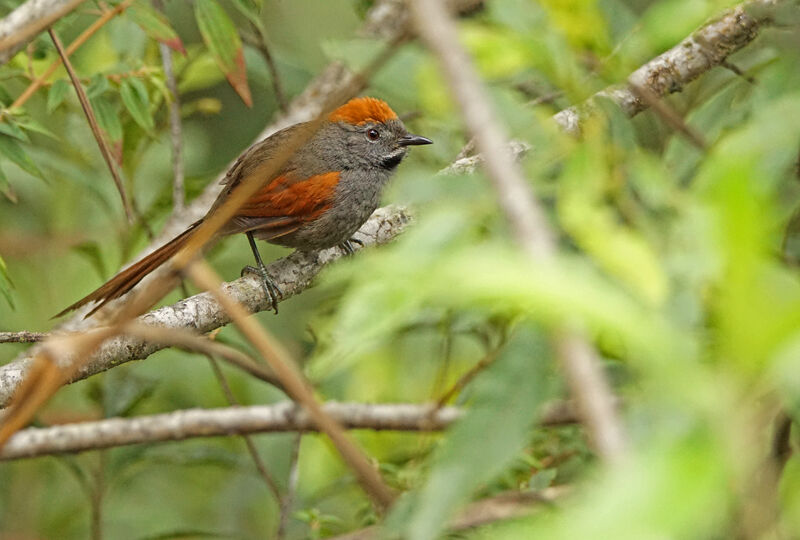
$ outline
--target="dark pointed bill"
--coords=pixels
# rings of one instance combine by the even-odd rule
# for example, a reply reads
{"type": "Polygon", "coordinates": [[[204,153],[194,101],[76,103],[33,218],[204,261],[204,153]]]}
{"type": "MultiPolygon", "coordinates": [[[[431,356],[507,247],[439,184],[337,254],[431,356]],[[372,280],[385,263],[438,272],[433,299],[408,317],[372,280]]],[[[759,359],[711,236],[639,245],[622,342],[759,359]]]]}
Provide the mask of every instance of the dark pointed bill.
{"type": "Polygon", "coordinates": [[[402,146],[425,145],[434,143],[433,141],[425,137],[411,134],[407,134],[399,139],[398,144],[402,146]]]}

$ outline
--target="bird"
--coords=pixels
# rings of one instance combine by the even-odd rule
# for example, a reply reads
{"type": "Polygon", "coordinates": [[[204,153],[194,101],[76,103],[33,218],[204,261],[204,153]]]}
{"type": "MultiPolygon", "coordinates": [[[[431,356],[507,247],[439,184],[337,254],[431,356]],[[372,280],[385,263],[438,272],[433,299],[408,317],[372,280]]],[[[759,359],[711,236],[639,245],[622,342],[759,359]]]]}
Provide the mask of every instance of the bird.
{"type": "MultiPolygon", "coordinates": [[[[303,251],[310,251],[339,246],[348,254],[353,254],[353,235],[377,208],[384,187],[412,146],[433,144],[429,138],[409,133],[401,120],[385,101],[371,97],[356,97],[329,113],[312,136],[291,155],[275,174],[228,219],[215,235],[212,242],[233,234],[245,233],[254,256],[256,267],[248,266],[241,271],[258,275],[271,307],[277,315],[277,303],[282,293],[269,275],[257,248],[256,239],[303,251]]],[[[298,131],[308,127],[310,123],[300,123],[286,128],[252,145],[239,156],[221,181],[224,187],[207,214],[169,242],[117,274],[94,291],[61,311],[56,318],[92,302],[96,303],[86,315],[90,316],[109,302],[123,296],[185,246],[197,229],[230,195],[236,186],[262,169],[298,131]]]]}

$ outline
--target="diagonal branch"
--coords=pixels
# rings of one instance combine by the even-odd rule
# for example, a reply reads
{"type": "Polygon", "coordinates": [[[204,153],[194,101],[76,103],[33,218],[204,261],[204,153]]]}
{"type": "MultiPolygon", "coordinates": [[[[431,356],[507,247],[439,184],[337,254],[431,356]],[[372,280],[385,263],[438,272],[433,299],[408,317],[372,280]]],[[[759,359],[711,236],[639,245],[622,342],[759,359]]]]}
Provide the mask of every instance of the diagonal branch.
{"type": "Polygon", "coordinates": [[[125,213],[129,223],[133,223],[135,219],[135,214],[126,193],[120,174],[107,143],[102,133],[93,110],[86,94],[76,74],[60,40],[51,27],[48,32],[68,73],[95,139],[120,195],[125,213]]]}
{"type": "MultiPolygon", "coordinates": [[[[762,27],[772,22],[771,15],[775,7],[788,3],[784,0],[751,0],[729,10],[701,27],[677,45],[638,68],[628,78],[628,85],[615,85],[598,92],[582,104],[570,107],[555,114],[552,118],[565,133],[576,135],[580,133],[582,120],[594,110],[596,99],[609,99],[618,105],[627,116],[632,117],[649,108],[649,103],[640,99],[630,85],[634,85],[656,97],[663,97],[668,94],[682,91],[685,86],[716,66],[724,66],[728,57],[754,41],[762,27]]],[[[447,172],[462,174],[474,172],[481,161],[481,156],[467,156],[458,158],[447,168],[447,172]]],[[[512,141],[511,151],[517,156],[528,150],[527,145],[512,141]]]]}
{"type": "MultiPolygon", "coordinates": [[[[170,306],[163,307],[139,317],[138,322],[145,325],[167,328],[187,329],[200,333],[205,333],[229,323],[231,319],[207,293],[201,293],[170,306]]],[[[322,268],[341,257],[343,253],[337,248],[311,253],[296,252],[269,265],[269,272],[282,291],[284,300],[300,292],[310,285],[322,268]]],[[[105,343],[81,367],[70,382],[83,379],[126,362],[142,359],[162,349],[164,345],[132,337],[118,337],[105,343]]],[[[409,214],[402,208],[388,207],[377,210],[355,236],[367,246],[386,243],[402,232],[410,221],[409,214]]],[[[247,276],[225,285],[226,292],[253,312],[268,310],[268,302],[259,281],[254,276],[247,276]]],[[[26,356],[0,367],[0,405],[5,405],[16,390],[29,368],[35,351],[30,351],[26,356]]]]}

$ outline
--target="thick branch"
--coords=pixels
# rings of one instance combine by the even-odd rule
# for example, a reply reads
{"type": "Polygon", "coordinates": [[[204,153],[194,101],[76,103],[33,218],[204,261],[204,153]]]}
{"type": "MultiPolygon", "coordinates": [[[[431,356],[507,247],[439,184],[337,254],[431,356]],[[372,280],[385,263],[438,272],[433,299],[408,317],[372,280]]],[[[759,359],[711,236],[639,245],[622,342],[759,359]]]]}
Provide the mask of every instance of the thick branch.
{"type": "MultiPolygon", "coordinates": [[[[186,299],[173,305],[160,308],[138,318],[139,323],[157,327],[188,329],[202,333],[208,332],[230,322],[230,318],[209,293],[202,293],[186,299]]],[[[284,300],[307,288],[323,267],[343,255],[339,247],[312,253],[296,252],[269,265],[269,272],[283,293],[284,300]]],[[[84,363],[71,382],[82,379],[129,361],[143,359],[164,347],[159,344],[149,343],[141,339],[128,337],[117,337],[104,343],[90,359],[84,363]]],[[[377,210],[355,236],[367,246],[386,243],[403,231],[411,219],[404,209],[396,207],[386,207],[377,210]]],[[[246,276],[225,285],[225,292],[252,312],[268,310],[268,303],[257,277],[246,276]]],[[[16,360],[0,368],[0,404],[6,404],[23,378],[29,366],[31,354],[24,358],[16,360]]]]}
{"type": "Polygon", "coordinates": [[[0,65],[7,62],[40,32],[71,11],[85,0],[28,0],[0,21],[0,65]]]}
{"type": "MultiPolygon", "coordinates": [[[[282,402],[275,405],[238,407],[215,409],[193,409],[127,419],[118,418],[41,428],[27,428],[14,434],[0,452],[0,460],[7,460],[74,452],[136,444],[183,440],[192,438],[254,433],[300,431],[317,431],[317,427],[305,410],[292,402],[282,402]]],[[[455,407],[433,408],[429,405],[405,404],[369,404],[328,402],[323,405],[324,412],[349,429],[391,430],[398,431],[436,431],[444,429],[463,415],[462,410],[455,407]]],[[[568,402],[553,402],[543,410],[541,425],[550,426],[561,425],[575,422],[575,416],[568,402]]]]}

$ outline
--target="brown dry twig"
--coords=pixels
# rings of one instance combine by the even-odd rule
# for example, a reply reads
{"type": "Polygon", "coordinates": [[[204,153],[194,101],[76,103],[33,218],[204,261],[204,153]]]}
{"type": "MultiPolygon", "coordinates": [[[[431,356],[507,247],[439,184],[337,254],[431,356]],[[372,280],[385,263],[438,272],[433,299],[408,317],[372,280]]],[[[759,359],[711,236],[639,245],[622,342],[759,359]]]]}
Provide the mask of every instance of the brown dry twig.
{"type": "Polygon", "coordinates": [[[275,373],[292,399],[302,404],[320,430],[327,434],[343,458],[354,471],[362,486],[379,508],[385,509],[394,501],[394,495],[385,484],[377,471],[362,452],[347,435],[343,427],[326,413],[321,405],[314,396],[312,388],[302,375],[286,350],[239,304],[226,295],[220,288],[221,281],[207,264],[195,263],[186,268],[186,275],[199,286],[212,293],[246,338],[253,344],[275,373]]]}
{"type": "Polygon", "coordinates": [[[58,37],[53,30],[49,28],[48,32],[68,73],[92,132],[120,195],[125,213],[129,223],[133,223],[136,219],[134,211],[127,196],[122,178],[106,141],[103,135],[85,92],[58,37]]]}

